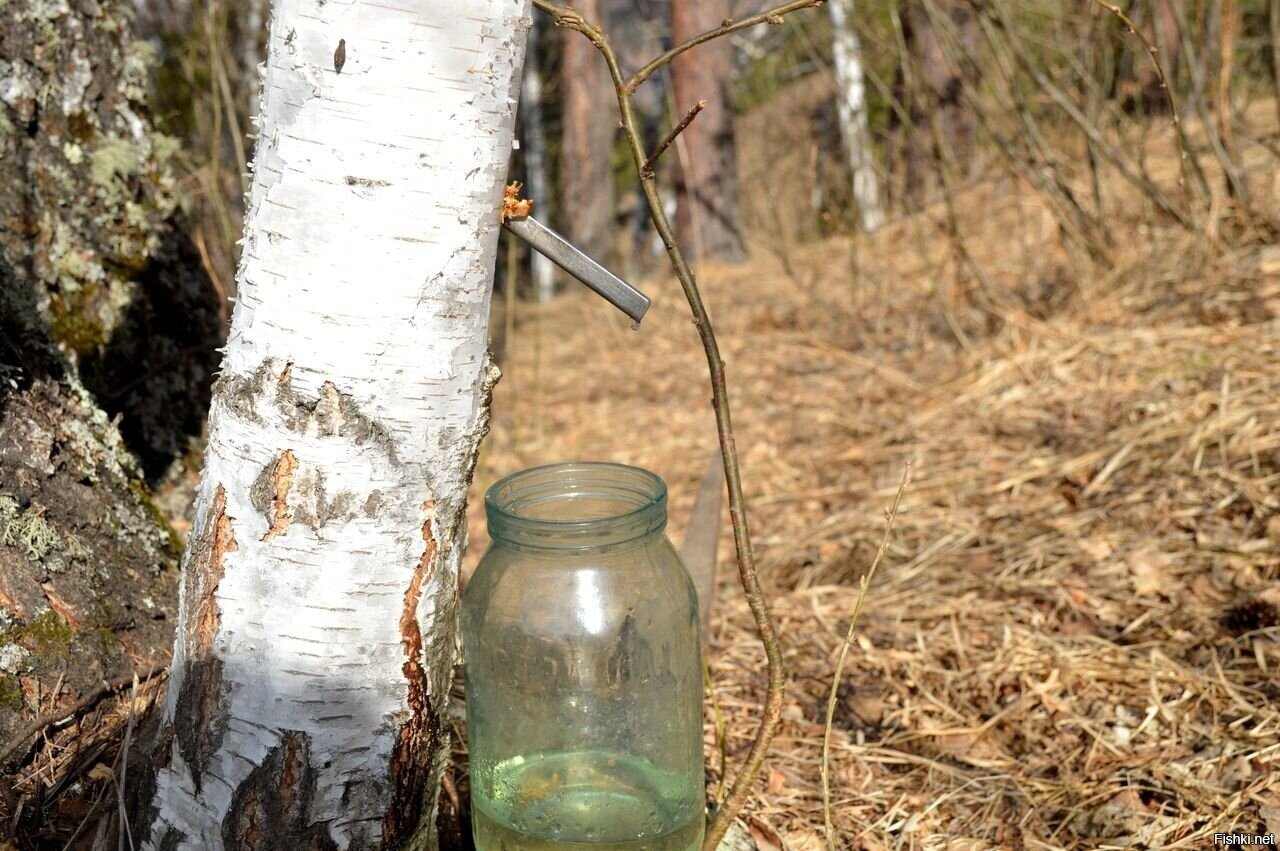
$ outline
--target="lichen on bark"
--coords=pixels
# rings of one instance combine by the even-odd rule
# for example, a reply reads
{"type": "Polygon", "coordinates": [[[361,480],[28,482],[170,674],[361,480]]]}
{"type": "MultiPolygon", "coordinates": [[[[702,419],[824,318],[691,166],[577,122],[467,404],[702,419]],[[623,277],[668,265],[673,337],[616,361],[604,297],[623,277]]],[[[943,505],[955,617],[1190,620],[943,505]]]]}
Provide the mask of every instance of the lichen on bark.
{"type": "MultiPolygon", "coordinates": [[[[174,622],[179,539],[159,515],[144,481],[146,471],[158,476],[199,428],[218,335],[216,301],[182,235],[172,158],[177,144],[155,128],[146,108],[151,51],[130,38],[126,6],[90,0],[9,0],[0,19],[0,742],[16,744],[0,771],[0,846],[13,834],[58,844],[77,826],[60,823],[51,796],[56,790],[92,802],[104,781],[71,783],[65,773],[88,770],[76,760],[48,761],[46,738],[23,734],[34,718],[71,705],[110,682],[164,662],[169,653],[174,622]]],[[[115,713],[99,712],[103,725],[83,724],[48,732],[52,739],[69,729],[109,763],[119,722],[115,713]]]]}

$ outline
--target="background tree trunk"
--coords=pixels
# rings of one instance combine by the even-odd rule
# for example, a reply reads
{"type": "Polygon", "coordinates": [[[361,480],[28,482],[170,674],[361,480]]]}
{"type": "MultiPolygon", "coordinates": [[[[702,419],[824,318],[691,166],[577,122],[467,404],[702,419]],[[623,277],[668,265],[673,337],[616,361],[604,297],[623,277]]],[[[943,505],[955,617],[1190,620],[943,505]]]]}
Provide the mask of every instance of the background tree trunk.
{"type": "MultiPolygon", "coordinates": [[[[160,478],[200,431],[221,332],[218,301],[176,219],[177,199],[171,161],[178,143],[155,130],[147,111],[151,52],[133,43],[124,6],[75,4],[55,9],[31,2],[13,2],[0,22],[0,399],[0,770],[0,845],[63,847],[111,780],[85,777],[93,765],[114,760],[125,722],[114,692],[74,713],[71,709],[100,692],[100,686],[166,662],[172,645],[179,542],[156,508],[143,477],[160,478]],[[76,723],[36,731],[38,717],[75,714],[76,723]]],[[[116,828],[113,790],[82,840],[110,837],[116,828]]]]}
{"type": "MultiPolygon", "coordinates": [[[[731,40],[721,37],[684,53],[672,63],[672,76],[676,107],[681,114],[705,98],[709,105],[678,139],[679,168],[676,181],[678,235],[689,256],[737,263],[744,258],[739,212],[732,85],[734,76],[731,40]]],[[[671,0],[671,39],[677,44],[719,25],[732,14],[728,0],[671,0]]]]}
{"type": "MultiPolygon", "coordinates": [[[[538,17],[528,31],[525,66],[521,86],[522,147],[526,172],[528,195],[535,200],[541,221],[550,222],[553,218],[547,144],[542,100],[543,88],[542,59],[540,53],[541,31],[544,25],[538,17]]],[[[549,302],[555,294],[555,275],[553,262],[537,251],[530,251],[530,269],[536,300],[541,303],[549,302]]]]}
{"type": "Polygon", "coordinates": [[[929,186],[929,174],[949,163],[961,170],[961,178],[971,158],[974,130],[974,115],[963,102],[962,93],[965,82],[961,70],[950,57],[955,51],[946,49],[942,40],[948,37],[939,31],[940,24],[953,30],[950,36],[967,46],[969,52],[977,48],[977,23],[968,0],[911,0],[904,21],[908,51],[914,67],[912,76],[919,88],[909,100],[912,105],[910,118],[914,127],[906,142],[906,173],[907,191],[917,206],[923,202],[929,186]],[[939,135],[945,150],[939,150],[935,140],[939,135]]]}
{"type": "Polygon", "coordinates": [[[314,0],[278,0],[274,5],[253,179],[231,334],[213,397],[204,470],[184,576],[149,848],[330,848],[427,847],[434,843],[432,815],[448,737],[442,718],[452,675],[458,567],[465,538],[465,499],[497,371],[486,361],[487,322],[502,194],[513,134],[528,4],[493,0],[458,0],[444,16],[423,8],[371,4],[317,7],[314,0]]]}
{"type": "MultiPolygon", "coordinates": [[[[605,260],[611,252],[614,224],[614,200],[612,174],[612,149],[616,126],[616,98],[602,58],[594,46],[577,32],[563,30],[561,84],[562,102],[562,155],[560,169],[563,192],[562,219],[566,236],[579,247],[598,259],[605,260]]],[[[575,6],[590,22],[607,24],[602,18],[603,9],[599,0],[583,0],[575,6]]]]}
{"type": "Polygon", "coordinates": [[[833,31],[833,57],[837,88],[837,109],[842,139],[852,175],[853,193],[861,226],[864,231],[872,231],[880,227],[884,221],[867,112],[866,95],[860,43],[854,26],[855,14],[854,0],[831,0],[828,5],[833,31]]]}

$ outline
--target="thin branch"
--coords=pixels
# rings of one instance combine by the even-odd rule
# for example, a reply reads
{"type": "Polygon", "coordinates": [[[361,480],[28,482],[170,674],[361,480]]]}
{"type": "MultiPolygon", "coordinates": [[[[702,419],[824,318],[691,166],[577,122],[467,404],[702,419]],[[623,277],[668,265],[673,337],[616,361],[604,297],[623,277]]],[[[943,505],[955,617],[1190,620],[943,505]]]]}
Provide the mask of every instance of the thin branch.
{"type": "Polygon", "coordinates": [[[687,49],[714,38],[760,23],[777,23],[790,11],[821,5],[824,0],[798,0],[735,24],[730,23],[670,50],[627,80],[604,32],[573,10],[542,0],[534,0],[535,7],[551,16],[555,23],[583,33],[602,53],[616,88],[622,125],[649,213],[689,304],[707,362],[719,442],[724,464],[729,507],[740,579],[767,658],[768,686],[760,724],[746,759],[721,806],[717,808],[707,828],[703,849],[714,851],[744,805],[780,723],[785,687],[783,661],[775,625],[759,582],[750,539],[723,360],[720,355],[718,343],[693,272],[677,242],[652,173],[645,173],[646,155],[632,98],[635,89],[645,78],[687,49]]]}
{"type": "Polygon", "coordinates": [[[879,565],[889,546],[891,535],[903,496],[909,482],[911,466],[908,462],[893,502],[887,513],[887,522],[883,538],[867,574],[862,578],[860,590],[836,664],[827,706],[820,767],[821,773],[824,824],[828,851],[836,851],[835,834],[831,813],[829,770],[830,739],[840,683],[849,648],[854,639],[856,625],[864,605],[868,590],[879,565]]]}
{"type": "Polygon", "coordinates": [[[678,136],[694,121],[697,116],[707,105],[709,101],[702,99],[692,108],[685,115],[660,142],[654,151],[645,162],[641,169],[643,173],[653,174],[657,162],[662,155],[675,141],[678,136]]]}
{"type": "MultiPolygon", "coordinates": [[[[736,22],[731,19],[726,19],[721,26],[700,34],[670,49],[647,64],[625,81],[625,89],[628,94],[632,93],[654,73],[674,60],[677,56],[705,42],[762,24],[779,25],[783,23],[784,16],[793,12],[822,5],[827,0],[792,0],[792,1],[736,22]]],[[[535,0],[535,4],[540,8],[544,0],[535,0]]]]}
{"type": "Polygon", "coordinates": [[[0,763],[4,762],[30,737],[53,725],[73,717],[106,697],[131,685],[135,682],[146,682],[158,676],[165,676],[168,671],[168,663],[162,663],[140,672],[108,682],[104,681],[99,688],[83,697],[71,706],[45,714],[14,734],[9,743],[0,748],[0,763]]]}
{"type": "Polygon", "coordinates": [[[1158,54],[1158,49],[1145,34],[1126,14],[1119,6],[1107,0],[1092,0],[1121,21],[1128,31],[1138,38],[1151,60],[1168,103],[1178,145],[1181,167],[1184,175],[1188,173],[1192,174],[1202,198],[1207,199],[1210,193],[1205,176],[1198,166],[1189,157],[1186,133],[1178,111],[1176,101],[1166,73],[1158,54]]]}
{"type": "MultiPolygon", "coordinates": [[[[1111,162],[1131,184],[1142,190],[1153,203],[1175,219],[1188,230],[1196,231],[1196,225],[1189,213],[1181,209],[1150,179],[1137,171],[1123,151],[1110,144],[1102,135],[1100,131],[1080,110],[1067,94],[1055,84],[1039,67],[1012,29],[1005,9],[999,3],[983,6],[979,14],[987,16],[1009,36],[1008,43],[1013,55],[1044,92],[1084,133],[1102,156],[1111,162]]],[[[1183,156],[1183,168],[1187,167],[1186,152],[1182,145],[1181,121],[1177,125],[1180,152],[1183,156]]]]}

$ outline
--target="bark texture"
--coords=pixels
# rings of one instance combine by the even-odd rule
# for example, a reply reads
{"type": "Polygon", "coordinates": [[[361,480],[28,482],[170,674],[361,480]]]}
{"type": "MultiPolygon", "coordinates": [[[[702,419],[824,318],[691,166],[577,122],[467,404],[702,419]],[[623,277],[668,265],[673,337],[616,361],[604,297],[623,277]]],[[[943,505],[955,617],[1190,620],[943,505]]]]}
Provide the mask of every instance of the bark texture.
{"type": "MultiPolygon", "coordinates": [[[[603,262],[610,252],[614,227],[614,198],[612,174],[612,151],[616,128],[616,96],[599,50],[578,32],[563,30],[561,78],[562,104],[562,157],[560,171],[563,190],[563,219],[566,236],[587,253],[603,262]]],[[[601,0],[584,0],[575,7],[592,23],[603,23],[601,0]]]]}
{"type": "MultiPolygon", "coordinates": [[[[676,142],[679,165],[676,181],[677,209],[676,224],[680,242],[693,258],[738,262],[744,257],[738,202],[737,164],[734,131],[732,42],[720,37],[682,54],[672,63],[672,76],[677,112],[683,113],[704,98],[709,104],[676,142]]],[[[720,25],[732,15],[728,0],[671,0],[672,41],[679,43],[720,25]]]]}
{"type": "Polygon", "coordinates": [[[170,159],[177,143],[154,128],[146,109],[151,51],[130,39],[125,10],[113,5],[27,1],[7,3],[0,25],[0,743],[8,756],[0,772],[0,846],[11,835],[20,847],[63,846],[107,781],[83,776],[99,761],[111,762],[125,721],[110,698],[85,710],[75,723],[31,734],[36,718],[67,710],[98,691],[100,685],[162,662],[168,657],[176,611],[177,540],[155,508],[126,438],[158,475],[198,431],[218,334],[217,304],[175,221],[178,205],[170,159]]]}
{"type": "Polygon", "coordinates": [[[209,416],[209,436],[192,537],[183,563],[182,602],[147,848],[430,848],[438,780],[447,749],[443,714],[453,670],[458,566],[465,537],[465,498],[497,374],[486,356],[487,323],[503,186],[513,135],[529,4],[510,0],[458,0],[445,16],[419,4],[350,4],[308,0],[277,0],[273,7],[254,168],[231,332],[209,416]]]}

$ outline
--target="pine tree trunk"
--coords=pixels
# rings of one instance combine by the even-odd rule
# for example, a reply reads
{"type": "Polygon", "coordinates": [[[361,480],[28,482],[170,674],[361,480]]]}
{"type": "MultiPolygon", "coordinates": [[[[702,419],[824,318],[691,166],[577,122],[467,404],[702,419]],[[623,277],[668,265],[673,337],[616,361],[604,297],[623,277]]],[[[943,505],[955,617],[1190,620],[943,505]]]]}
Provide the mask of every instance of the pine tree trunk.
{"type": "Polygon", "coordinates": [[[232,329],[211,407],[205,464],[183,576],[181,610],[148,848],[430,848],[437,786],[448,746],[443,715],[454,663],[457,573],[465,537],[465,500],[496,377],[485,347],[503,185],[512,139],[529,4],[504,0],[457,0],[448,7],[275,0],[258,127],[260,131],[232,329]]]}
{"type": "MultiPolygon", "coordinates": [[[[733,72],[732,42],[720,37],[681,54],[671,65],[676,108],[682,113],[704,98],[709,104],[678,140],[679,168],[676,182],[677,208],[676,225],[681,242],[694,257],[730,262],[742,261],[744,254],[740,222],[732,88],[733,72]]],[[[677,44],[715,27],[732,16],[728,0],[671,0],[671,37],[677,44]]]]}
{"type": "Polygon", "coordinates": [[[884,217],[879,195],[879,186],[869,128],[861,49],[853,23],[855,11],[854,0],[831,0],[828,5],[833,31],[833,56],[837,88],[837,109],[842,137],[852,177],[853,193],[861,226],[864,231],[874,231],[884,223],[884,217]]]}
{"type": "MultiPolygon", "coordinates": [[[[563,139],[560,170],[563,192],[562,219],[566,236],[589,254],[603,260],[609,256],[613,236],[614,202],[612,179],[612,147],[617,124],[615,95],[602,58],[594,46],[577,32],[564,30],[561,79],[563,139]]],[[[576,6],[586,19],[594,23],[603,23],[601,0],[582,0],[576,6]]]]}

